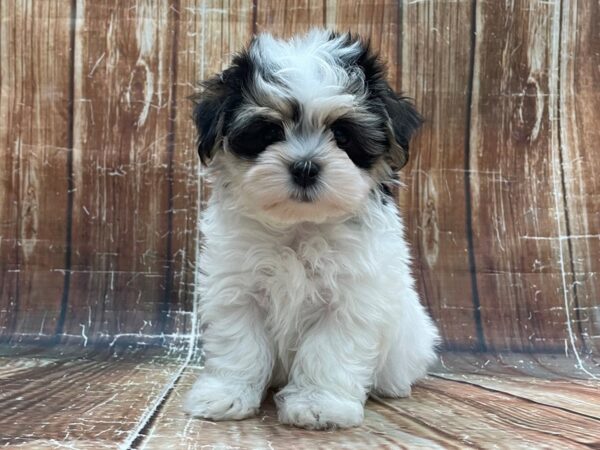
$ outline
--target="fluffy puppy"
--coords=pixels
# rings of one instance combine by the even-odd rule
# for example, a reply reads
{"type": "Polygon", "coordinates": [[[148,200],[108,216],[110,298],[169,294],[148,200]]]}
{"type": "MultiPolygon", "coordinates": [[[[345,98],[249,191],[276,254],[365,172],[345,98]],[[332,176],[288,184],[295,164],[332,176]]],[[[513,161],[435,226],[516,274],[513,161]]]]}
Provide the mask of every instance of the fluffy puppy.
{"type": "Polygon", "coordinates": [[[280,387],[275,397],[280,422],[312,429],[359,426],[363,419],[363,407],[368,394],[393,397],[408,396],[413,382],[424,375],[434,358],[438,335],[415,290],[403,224],[389,190],[395,172],[407,162],[409,140],[422,121],[411,104],[393,92],[384,77],[383,65],[364,42],[350,35],[316,30],[284,42],[265,33],[255,38],[224,72],[205,82],[195,98],[194,118],[199,134],[198,150],[213,188],[201,225],[205,240],[201,256],[201,316],[206,366],[185,400],[185,408],[191,415],[216,420],[241,419],[255,415],[269,386],[280,387]]]}

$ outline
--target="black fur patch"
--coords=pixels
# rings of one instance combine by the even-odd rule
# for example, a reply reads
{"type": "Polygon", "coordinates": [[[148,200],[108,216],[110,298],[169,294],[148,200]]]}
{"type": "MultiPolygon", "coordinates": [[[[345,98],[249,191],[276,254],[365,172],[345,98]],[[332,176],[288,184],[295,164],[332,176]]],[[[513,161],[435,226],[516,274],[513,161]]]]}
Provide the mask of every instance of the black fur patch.
{"type": "Polygon", "coordinates": [[[383,154],[388,145],[384,132],[376,130],[366,130],[357,123],[348,118],[340,118],[330,125],[332,133],[338,147],[346,152],[348,156],[356,166],[365,169],[370,169],[379,156],[383,154]]]}
{"type": "MultiPolygon", "coordinates": [[[[343,149],[357,166],[366,169],[370,168],[379,157],[385,157],[393,169],[399,169],[408,162],[409,141],[422,122],[421,117],[407,99],[394,93],[385,78],[385,67],[376,53],[371,50],[368,42],[362,41],[356,36],[346,34],[344,44],[350,46],[360,42],[361,52],[341,61],[350,70],[358,68],[363,72],[368,94],[366,108],[381,119],[381,126],[363,126],[352,119],[338,119],[331,127],[339,147],[343,149]],[[396,141],[397,145],[389,145],[387,137],[396,141]],[[346,134],[352,139],[339,139],[346,134]]],[[[213,156],[215,149],[222,145],[223,136],[228,135],[228,127],[243,102],[243,93],[248,92],[254,73],[262,68],[255,65],[245,50],[234,58],[230,67],[221,74],[210,79],[202,84],[200,92],[191,99],[195,102],[193,117],[198,131],[198,152],[203,163],[207,164],[213,156]]],[[[283,132],[276,124],[260,119],[230,137],[233,151],[244,158],[252,158],[258,155],[266,146],[283,138],[283,132]]],[[[292,122],[298,121],[302,113],[302,106],[294,102],[291,106],[292,122]]],[[[269,74],[265,73],[264,78],[269,81],[269,74]]],[[[332,33],[332,39],[340,35],[332,33]]]]}
{"type": "Polygon", "coordinates": [[[379,185],[379,189],[382,194],[383,194],[381,198],[382,204],[386,205],[388,202],[393,201],[393,193],[389,186],[386,184],[382,183],[380,184],[379,185]]]}
{"type": "MultiPolygon", "coordinates": [[[[401,169],[409,160],[409,142],[413,135],[424,121],[409,99],[395,93],[386,80],[386,68],[379,58],[378,54],[372,51],[369,41],[364,41],[359,38],[348,33],[346,37],[346,45],[350,46],[359,41],[362,51],[351,60],[345,62],[350,66],[355,65],[359,67],[363,73],[368,93],[368,109],[375,113],[384,115],[390,121],[394,139],[397,143],[399,148],[389,150],[387,157],[389,163],[394,170],[401,169]]],[[[340,34],[332,33],[331,38],[336,38],[340,34]]]]}
{"type": "Polygon", "coordinates": [[[234,57],[231,66],[222,73],[201,84],[201,92],[193,96],[194,107],[193,118],[198,131],[198,152],[202,163],[207,164],[213,156],[214,149],[221,144],[223,136],[227,135],[227,125],[241,104],[243,99],[242,94],[244,87],[250,83],[254,69],[252,61],[246,52],[242,52],[234,57]]]}
{"type": "Polygon", "coordinates": [[[241,130],[229,135],[229,141],[232,151],[239,156],[246,159],[254,159],[271,144],[285,140],[285,135],[282,125],[274,122],[268,119],[260,118],[256,118],[241,130]]]}

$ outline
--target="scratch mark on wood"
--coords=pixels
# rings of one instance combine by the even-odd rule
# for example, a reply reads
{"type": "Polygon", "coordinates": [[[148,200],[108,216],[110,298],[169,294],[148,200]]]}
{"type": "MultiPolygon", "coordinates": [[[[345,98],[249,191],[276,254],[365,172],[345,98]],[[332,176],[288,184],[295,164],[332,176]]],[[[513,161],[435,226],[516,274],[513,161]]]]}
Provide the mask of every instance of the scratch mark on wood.
{"type": "MultiPolygon", "coordinates": [[[[556,228],[558,236],[563,236],[563,223],[564,217],[558,213],[563,211],[564,199],[563,185],[561,179],[562,170],[561,163],[564,143],[559,138],[560,135],[555,133],[553,136],[553,156],[551,160],[551,166],[556,228]]],[[[584,372],[592,378],[596,379],[595,375],[586,369],[578,350],[576,342],[577,340],[572,327],[570,290],[567,281],[565,255],[562,242],[559,242],[558,248],[560,271],[562,286],[562,297],[564,305],[563,311],[566,317],[567,337],[572,352],[576,359],[578,364],[578,368],[584,372]]],[[[553,33],[552,38],[552,63],[549,75],[550,82],[554,89],[559,90],[560,62],[559,56],[561,32],[560,27],[558,32],[553,33]]],[[[554,8],[551,19],[560,25],[561,8],[554,8]]],[[[555,112],[556,102],[550,102],[549,107],[549,113],[551,117],[556,117],[559,115],[555,112]]],[[[565,339],[565,350],[567,350],[566,341],[565,339]]]]}
{"type": "Polygon", "coordinates": [[[83,347],[86,347],[88,342],[88,338],[86,334],[85,333],[85,326],[84,324],[80,324],[81,330],[81,335],[83,339],[83,347]]]}
{"type": "MultiPolygon", "coordinates": [[[[91,78],[99,65],[106,55],[106,52],[103,52],[101,56],[98,59],[90,71],[88,75],[89,78],[91,78]]],[[[83,99],[79,101],[84,101],[83,99]]]]}
{"type": "Polygon", "coordinates": [[[585,234],[583,235],[577,235],[543,236],[521,236],[521,239],[528,240],[558,240],[558,241],[578,239],[600,239],[600,234],[585,234]]]}

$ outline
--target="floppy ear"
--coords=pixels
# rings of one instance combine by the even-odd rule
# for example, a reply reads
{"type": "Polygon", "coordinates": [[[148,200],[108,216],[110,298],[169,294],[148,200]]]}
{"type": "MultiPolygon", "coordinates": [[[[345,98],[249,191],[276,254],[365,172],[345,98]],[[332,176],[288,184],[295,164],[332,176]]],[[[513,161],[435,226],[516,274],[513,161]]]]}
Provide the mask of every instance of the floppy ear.
{"type": "Polygon", "coordinates": [[[370,97],[375,99],[379,105],[383,104],[386,116],[386,123],[390,144],[390,148],[387,159],[393,170],[399,170],[408,162],[409,152],[409,142],[415,131],[422,125],[423,120],[412,104],[407,98],[397,95],[391,88],[385,77],[386,70],[377,53],[371,50],[369,41],[362,41],[359,37],[348,34],[346,38],[349,44],[359,42],[361,50],[355,58],[355,63],[363,70],[365,82],[370,93],[370,97]]]}
{"type": "Polygon", "coordinates": [[[388,156],[388,162],[393,170],[398,170],[405,166],[409,159],[409,143],[413,135],[423,123],[423,119],[409,100],[396,94],[388,85],[386,91],[381,97],[388,117],[388,121],[387,125],[391,140],[390,150],[388,156]]]}
{"type": "Polygon", "coordinates": [[[242,102],[242,93],[244,85],[248,83],[252,75],[252,64],[248,54],[244,52],[235,56],[230,67],[218,75],[202,83],[198,92],[191,98],[194,103],[193,117],[198,133],[198,153],[203,164],[209,164],[216,151],[222,147],[223,138],[227,132],[227,125],[231,119],[233,114],[242,102]]]}
{"type": "Polygon", "coordinates": [[[198,134],[197,142],[198,152],[201,162],[205,165],[209,163],[217,147],[222,144],[225,109],[225,101],[227,97],[227,89],[219,75],[202,84],[200,91],[191,98],[194,103],[193,118],[198,134]]]}

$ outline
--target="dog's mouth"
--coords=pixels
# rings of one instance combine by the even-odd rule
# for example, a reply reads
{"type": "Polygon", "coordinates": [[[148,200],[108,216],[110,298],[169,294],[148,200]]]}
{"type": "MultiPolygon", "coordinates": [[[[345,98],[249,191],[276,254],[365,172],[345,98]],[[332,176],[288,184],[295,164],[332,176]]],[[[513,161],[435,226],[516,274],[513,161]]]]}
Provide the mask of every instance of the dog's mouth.
{"type": "Polygon", "coordinates": [[[295,202],[304,203],[312,203],[318,201],[318,191],[314,188],[307,188],[303,189],[295,189],[290,195],[290,199],[295,202]]]}
{"type": "Polygon", "coordinates": [[[315,193],[303,190],[304,191],[297,191],[290,194],[287,199],[283,200],[279,200],[263,205],[263,209],[267,211],[286,206],[286,203],[288,208],[294,205],[299,203],[305,205],[316,203],[318,199],[315,193]]]}
{"type": "Polygon", "coordinates": [[[291,199],[297,202],[306,203],[311,203],[315,201],[315,198],[307,192],[302,192],[298,193],[294,193],[291,197],[291,199]]]}
{"type": "Polygon", "coordinates": [[[348,216],[351,212],[346,208],[327,199],[327,197],[320,198],[307,192],[296,192],[285,199],[281,199],[261,205],[261,211],[274,221],[289,224],[301,222],[310,222],[321,223],[330,220],[348,216]]]}

